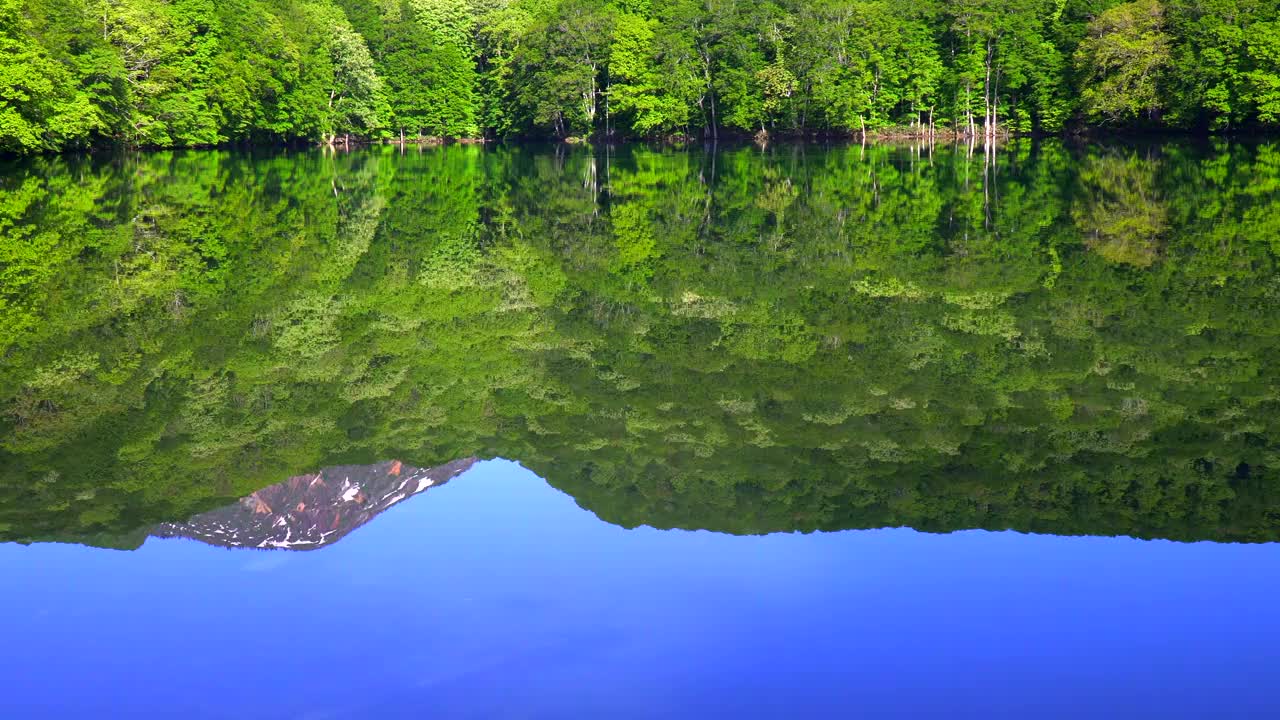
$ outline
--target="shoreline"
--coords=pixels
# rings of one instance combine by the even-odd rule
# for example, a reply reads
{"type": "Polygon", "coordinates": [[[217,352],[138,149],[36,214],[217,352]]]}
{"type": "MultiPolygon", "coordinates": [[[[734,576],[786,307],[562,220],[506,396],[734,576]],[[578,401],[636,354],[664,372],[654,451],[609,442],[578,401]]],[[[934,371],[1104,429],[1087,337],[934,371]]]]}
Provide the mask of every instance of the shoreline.
{"type": "Polygon", "coordinates": [[[936,129],[932,134],[889,130],[870,132],[805,132],[750,133],[739,131],[724,131],[712,136],[691,135],[590,137],[572,136],[561,138],[531,135],[500,138],[422,136],[415,138],[344,138],[334,142],[298,139],[269,141],[241,141],[195,145],[130,145],[122,143],[100,143],[83,147],[27,154],[0,153],[0,162],[16,162],[38,158],[171,151],[250,151],[319,150],[341,152],[377,147],[436,148],[454,145],[494,146],[591,147],[649,146],[681,149],[726,147],[754,145],[763,149],[771,145],[836,144],[936,146],[945,145],[980,147],[997,146],[1012,142],[1057,140],[1069,144],[1105,144],[1116,142],[1140,144],[1154,142],[1263,142],[1280,140],[1280,131],[1265,129],[1249,131],[1217,131],[1162,129],[1119,129],[1086,128],[1068,132],[973,134],[947,129],[936,129]]]}

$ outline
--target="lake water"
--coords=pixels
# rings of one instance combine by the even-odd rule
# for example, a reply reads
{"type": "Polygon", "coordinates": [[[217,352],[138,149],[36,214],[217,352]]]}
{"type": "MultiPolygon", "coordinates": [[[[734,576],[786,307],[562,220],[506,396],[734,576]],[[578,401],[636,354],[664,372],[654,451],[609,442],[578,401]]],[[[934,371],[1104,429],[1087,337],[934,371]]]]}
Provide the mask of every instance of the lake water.
{"type": "Polygon", "coordinates": [[[1048,142],[1000,148],[788,145],[720,150],[449,147],[418,152],[184,152],[38,159],[0,166],[0,568],[5,718],[794,717],[1260,717],[1278,714],[1280,533],[1280,144],[1074,145],[1048,142]]]}

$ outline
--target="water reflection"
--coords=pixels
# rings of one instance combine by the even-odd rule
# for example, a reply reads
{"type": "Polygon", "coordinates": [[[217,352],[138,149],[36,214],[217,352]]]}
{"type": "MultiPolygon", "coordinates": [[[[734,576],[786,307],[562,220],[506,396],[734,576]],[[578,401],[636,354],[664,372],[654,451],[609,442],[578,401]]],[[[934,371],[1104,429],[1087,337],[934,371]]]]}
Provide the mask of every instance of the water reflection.
{"type": "Polygon", "coordinates": [[[1280,626],[1272,609],[1280,587],[1280,545],[1198,544],[968,532],[940,536],[901,530],[740,537],[701,532],[627,530],[604,524],[515,464],[491,460],[395,509],[320,552],[233,552],[195,542],[152,541],[130,554],[66,545],[0,546],[6,648],[0,667],[17,691],[0,697],[0,716],[25,720],[134,717],[204,720],[486,718],[741,718],[755,720],[863,715],[879,718],[1138,718],[1275,717],[1280,701],[1272,679],[1280,656],[1280,626]]]}
{"type": "Polygon", "coordinates": [[[257,491],[229,505],[202,513],[183,522],[161,524],[150,534],[163,538],[183,537],[222,547],[297,550],[316,550],[336,542],[393,506],[430,488],[439,486],[469,469],[476,460],[470,458],[427,469],[409,467],[397,460],[369,466],[343,466],[328,468],[316,473],[295,477],[257,491]]]}
{"type": "Polygon", "coordinates": [[[38,159],[0,175],[5,284],[0,290],[0,539],[134,546],[156,523],[179,522],[315,468],[398,459],[423,468],[465,457],[512,457],[610,523],[757,533],[903,525],[934,531],[974,528],[1228,541],[1274,541],[1280,533],[1280,369],[1280,272],[1280,149],[1273,145],[1094,147],[1011,145],[995,164],[942,150],[929,157],[892,147],[742,149],[716,153],[628,150],[597,153],[451,148],[420,154],[318,154],[154,153],[106,161],[38,159]]]}

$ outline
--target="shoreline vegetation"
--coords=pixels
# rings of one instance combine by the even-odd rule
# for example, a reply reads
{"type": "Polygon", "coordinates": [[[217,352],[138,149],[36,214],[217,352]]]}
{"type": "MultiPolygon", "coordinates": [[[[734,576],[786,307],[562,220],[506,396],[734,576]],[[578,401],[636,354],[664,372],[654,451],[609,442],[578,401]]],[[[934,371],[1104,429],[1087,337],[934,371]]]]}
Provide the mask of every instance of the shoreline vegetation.
{"type": "MultiPolygon", "coordinates": [[[[1246,132],[1221,130],[1217,131],[1171,128],[1130,128],[1083,127],[1055,133],[1014,133],[1002,129],[993,136],[973,135],[951,128],[936,128],[932,131],[919,132],[906,128],[889,128],[854,133],[830,131],[818,132],[759,131],[753,132],[720,130],[718,140],[727,144],[786,142],[880,143],[945,144],[971,144],[978,147],[1022,140],[1100,140],[1108,138],[1143,138],[1155,140],[1188,140],[1218,138],[1227,140],[1248,138],[1273,139],[1280,133],[1280,127],[1251,129],[1246,132]]],[[[469,145],[487,145],[512,140],[549,141],[573,145],[637,142],[671,146],[715,146],[713,139],[699,135],[671,133],[663,135],[608,137],[585,135],[563,137],[527,136],[507,138],[420,136],[377,138],[351,136],[328,143],[322,142],[306,143],[318,147],[356,147],[380,145],[433,147],[452,144],[469,145]]],[[[234,144],[202,147],[211,148],[235,148],[234,144]]],[[[140,149],[168,149],[156,147],[140,149]]]]}
{"type": "MultiPolygon", "coordinates": [[[[219,151],[292,150],[314,149],[345,152],[378,147],[432,149],[453,145],[491,147],[512,143],[517,144],[620,147],[629,144],[658,148],[690,149],[695,147],[710,149],[754,145],[761,149],[777,144],[869,145],[908,146],[932,149],[939,146],[966,146],[971,154],[981,153],[990,154],[1006,143],[1060,141],[1069,145],[1081,142],[1109,142],[1119,140],[1162,142],[1223,140],[1227,141],[1274,140],[1280,130],[1270,128],[1246,133],[1232,132],[1200,132],[1178,129],[1082,128],[1072,132],[1050,133],[999,133],[995,137],[971,136],[952,129],[937,130],[933,135],[884,130],[851,135],[833,132],[794,133],[722,132],[717,140],[700,136],[673,134],[662,136],[633,136],[606,138],[595,136],[570,136],[561,138],[542,136],[524,136],[508,138],[413,136],[385,138],[349,136],[318,140],[286,139],[257,141],[230,141],[213,144],[132,146],[108,143],[55,151],[50,154],[88,152],[159,152],[177,150],[219,151]]],[[[0,159],[20,159],[31,155],[6,155],[0,151],[0,159]]]]}
{"type": "Polygon", "coordinates": [[[723,138],[958,138],[993,143],[1004,137],[1122,130],[1228,134],[1280,128],[1280,0],[521,0],[0,0],[0,154],[20,155],[98,147],[163,148],[304,143],[347,146],[359,142],[484,142],[520,138],[571,142],[681,139],[710,142],[723,138]]]}
{"type": "Polygon", "coordinates": [[[108,152],[159,152],[171,150],[246,151],[258,149],[319,149],[329,151],[349,151],[376,147],[437,148],[452,145],[491,147],[512,143],[517,144],[620,147],[629,144],[659,148],[689,149],[695,147],[710,149],[754,145],[763,150],[774,144],[872,145],[905,146],[931,149],[940,146],[966,146],[970,153],[992,153],[1006,143],[1058,141],[1068,144],[1122,140],[1164,142],[1223,140],[1227,141],[1274,140],[1280,132],[1280,127],[1247,132],[1206,131],[1172,128],[1149,129],[1127,128],[1080,128],[1070,132],[1048,133],[1013,133],[1002,131],[993,136],[974,136],[949,128],[937,129],[931,134],[913,134],[909,131],[885,129],[855,134],[837,132],[781,133],[720,131],[719,138],[685,135],[602,137],[595,135],[569,136],[561,138],[545,136],[522,136],[503,138],[429,136],[382,137],[346,136],[318,140],[298,139],[257,141],[230,141],[208,145],[134,146],[103,144],[67,151],[108,152]]]}

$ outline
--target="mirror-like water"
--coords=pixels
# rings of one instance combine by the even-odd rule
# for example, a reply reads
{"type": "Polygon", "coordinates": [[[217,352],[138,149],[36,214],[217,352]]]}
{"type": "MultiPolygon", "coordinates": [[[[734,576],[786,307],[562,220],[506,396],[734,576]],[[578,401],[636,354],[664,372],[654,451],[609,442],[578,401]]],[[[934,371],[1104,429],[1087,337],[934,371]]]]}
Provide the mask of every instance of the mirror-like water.
{"type": "Polygon", "coordinates": [[[0,668],[11,688],[0,700],[0,716],[25,720],[137,717],[195,720],[414,720],[422,718],[738,718],[780,720],[798,717],[947,718],[1249,718],[1274,716],[1280,706],[1273,678],[1280,656],[1273,601],[1280,591],[1280,555],[1273,546],[967,532],[939,535],[893,530],[738,537],[704,532],[627,530],[599,521],[531,474],[509,463],[485,462],[446,484],[407,501],[323,550],[308,552],[228,550],[187,540],[151,540],[130,554],[71,545],[0,546],[5,639],[0,668]]]}
{"type": "MultiPolygon", "coordinates": [[[[1173,684],[1161,714],[1192,718],[1209,707],[1251,713],[1280,708],[1280,695],[1254,684],[1275,656],[1280,627],[1261,616],[1280,560],[1276,547],[1043,537],[1104,536],[1224,543],[1274,543],[1280,528],[1280,144],[1089,146],[1012,144],[991,155],[954,147],[780,147],[720,150],[443,148],[419,153],[374,149],[347,154],[195,152],[33,160],[0,168],[0,540],[136,549],[0,546],[0,574],[24,590],[9,600],[9,617],[36,618],[9,646],[44,661],[122,640],[105,629],[154,616],[154,631],[217,646],[230,625],[243,630],[250,655],[275,647],[289,700],[189,703],[201,685],[185,680],[147,700],[126,671],[110,693],[43,706],[50,714],[182,708],[183,717],[401,717],[428,706],[461,715],[469,693],[513,687],[511,704],[487,697],[475,715],[560,716],[572,703],[644,718],[695,706],[772,717],[847,709],[856,695],[882,711],[1021,717],[1055,708],[1132,717],[1141,697],[1173,684]],[[735,535],[905,527],[929,533],[978,529],[1035,532],[933,536],[904,531],[751,537],[617,528],[708,530],[735,535]],[[335,697],[334,666],[364,667],[355,696],[335,697]],[[220,546],[320,551],[227,554],[220,546]],[[847,618],[842,607],[883,618],[879,627],[847,618]],[[524,613],[543,634],[531,640],[515,628],[524,613]],[[369,702],[376,675],[396,692],[369,702]],[[165,574],[192,591],[155,588],[165,574]],[[499,561],[505,546],[529,565],[499,561]],[[1213,662],[1236,667],[1192,678],[1213,662]],[[468,592],[490,604],[464,608],[468,592]]],[[[184,672],[223,672],[221,645],[207,660],[172,660],[184,672]]],[[[26,678],[50,694],[67,680],[26,678]]],[[[160,641],[166,663],[182,654],[160,641]]]]}
{"type": "Polygon", "coordinates": [[[1277,540],[1280,394],[1280,146],[1071,147],[1021,145],[992,157],[951,148],[749,148],[725,152],[446,150],[258,156],[210,152],[145,154],[104,162],[47,159],[8,169],[2,179],[3,293],[0,297],[0,539],[135,544],[139,530],[208,510],[294,475],[392,459],[427,468],[471,456],[515,458],[611,523],[751,532],[905,526],[932,531],[975,528],[1224,541],[1277,540]]]}

